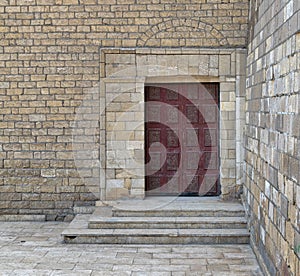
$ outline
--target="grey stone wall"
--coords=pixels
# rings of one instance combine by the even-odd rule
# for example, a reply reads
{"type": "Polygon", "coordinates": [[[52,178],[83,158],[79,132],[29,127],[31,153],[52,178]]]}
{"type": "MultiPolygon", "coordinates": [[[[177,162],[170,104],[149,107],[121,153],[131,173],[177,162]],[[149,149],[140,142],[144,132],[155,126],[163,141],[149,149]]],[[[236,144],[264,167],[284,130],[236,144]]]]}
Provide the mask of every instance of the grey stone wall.
{"type": "Polygon", "coordinates": [[[300,2],[295,0],[275,0],[273,1],[251,1],[250,28],[250,41],[248,47],[246,100],[246,125],[244,142],[245,146],[245,180],[244,197],[250,221],[252,244],[263,267],[272,275],[300,275],[299,259],[300,255],[300,184],[299,177],[300,143],[299,137],[300,123],[299,109],[300,95],[300,2]]]}

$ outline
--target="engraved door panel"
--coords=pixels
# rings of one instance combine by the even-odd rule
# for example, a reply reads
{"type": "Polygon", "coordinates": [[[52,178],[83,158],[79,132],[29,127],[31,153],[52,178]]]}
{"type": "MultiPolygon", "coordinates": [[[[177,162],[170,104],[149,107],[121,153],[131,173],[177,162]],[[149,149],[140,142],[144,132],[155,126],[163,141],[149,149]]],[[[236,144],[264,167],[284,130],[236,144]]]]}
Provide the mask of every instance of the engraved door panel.
{"type": "Polygon", "coordinates": [[[146,112],[146,121],[145,125],[146,133],[145,145],[146,151],[146,188],[147,194],[154,195],[219,195],[219,133],[218,96],[218,84],[208,83],[206,84],[174,84],[160,85],[163,87],[147,86],[145,90],[146,112]]]}

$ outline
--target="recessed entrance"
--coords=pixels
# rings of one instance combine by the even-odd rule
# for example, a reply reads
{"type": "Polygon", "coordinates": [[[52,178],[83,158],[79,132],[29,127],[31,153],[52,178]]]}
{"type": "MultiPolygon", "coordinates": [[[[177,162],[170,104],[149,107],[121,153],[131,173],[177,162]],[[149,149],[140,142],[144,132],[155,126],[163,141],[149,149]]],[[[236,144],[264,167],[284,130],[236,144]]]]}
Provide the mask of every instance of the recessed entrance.
{"type": "Polygon", "coordinates": [[[220,191],[219,184],[219,116],[218,108],[219,98],[219,85],[216,83],[199,83],[195,84],[169,84],[146,86],[145,91],[146,113],[145,134],[146,191],[148,195],[218,195],[220,191]]]}
{"type": "MultiPolygon", "coordinates": [[[[241,138],[245,120],[244,107],[244,86],[245,78],[244,65],[246,54],[245,49],[184,49],[147,48],[125,49],[101,49],[101,65],[100,102],[105,111],[101,112],[100,151],[101,170],[105,167],[105,173],[98,172],[91,182],[91,186],[100,194],[101,200],[113,200],[127,198],[144,198],[146,194],[161,195],[201,194],[200,195],[220,194],[222,199],[230,199],[237,196],[243,182],[243,161],[239,154],[243,148],[241,138]],[[159,125],[149,123],[145,126],[145,115],[149,116],[146,106],[150,101],[157,104],[162,96],[162,103],[173,102],[177,109],[189,117],[193,117],[193,109],[201,109],[195,113],[197,118],[205,119],[204,123],[194,122],[185,126],[175,122],[166,122],[166,118],[173,115],[165,113],[168,108],[164,107],[159,115],[159,125]],[[174,91],[181,89],[186,103],[191,107],[183,109],[182,101],[170,98],[160,92],[151,101],[146,86],[165,88],[174,91]],[[198,132],[198,145],[193,147],[195,137],[188,134],[198,132]],[[159,131],[150,133],[159,136],[154,138],[148,134],[152,128],[159,131]],[[214,97],[209,97],[201,90],[208,90],[214,97]],[[166,178],[171,179],[172,185],[166,185],[166,178]],[[161,146],[150,139],[163,141],[161,146]],[[176,146],[176,137],[178,138],[180,146],[176,146]],[[177,136],[175,124],[179,125],[177,136]],[[174,140],[167,143],[167,137],[174,140]],[[145,157],[149,164],[145,167],[145,157]],[[204,193],[208,186],[211,190],[204,193]],[[166,87],[166,83],[174,84],[166,87]],[[189,182],[193,185],[185,186],[189,182]],[[160,146],[162,150],[156,151],[160,146]],[[158,163],[153,161],[160,159],[158,163]],[[194,185],[195,189],[190,188],[194,185]]],[[[154,116],[159,114],[154,110],[154,116]]]]}

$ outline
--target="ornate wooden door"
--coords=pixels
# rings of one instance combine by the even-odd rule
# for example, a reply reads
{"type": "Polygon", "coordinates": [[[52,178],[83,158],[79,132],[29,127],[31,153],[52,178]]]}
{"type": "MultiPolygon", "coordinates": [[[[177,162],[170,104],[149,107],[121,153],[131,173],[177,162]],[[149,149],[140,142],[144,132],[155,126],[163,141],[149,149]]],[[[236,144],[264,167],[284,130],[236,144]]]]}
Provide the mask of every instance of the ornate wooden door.
{"type": "Polygon", "coordinates": [[[146,188],[147,194],[154,195],[219,195],[219,143],[218,84],[214,83],[206,83],[204,84],[166,84],[158,86],[147,86],[145,90],[146,112],[146,124],[145,122],[146,136],[145,142],[146,148],[145,160],[146,166],[146,188]]]}

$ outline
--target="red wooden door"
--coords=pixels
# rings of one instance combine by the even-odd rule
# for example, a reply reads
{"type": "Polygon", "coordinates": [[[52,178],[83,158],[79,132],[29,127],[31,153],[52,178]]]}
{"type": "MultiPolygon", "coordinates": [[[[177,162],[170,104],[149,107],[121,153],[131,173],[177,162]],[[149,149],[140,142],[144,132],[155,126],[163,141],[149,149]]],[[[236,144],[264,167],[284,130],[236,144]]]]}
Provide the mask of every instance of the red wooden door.
{"type": "Polygon", "coordinates": [[[219,195],[219,152],[218,145],[219,137],[218,130],[219,126],[218,105],[218,84],[212,83],[206,83],[204,84],[170,84],[158,86],[147,86],[145,90],[146,112],[146,137],[145,141],[146,147],[146,188],[147,194],[154,195],[219,195]]]}

